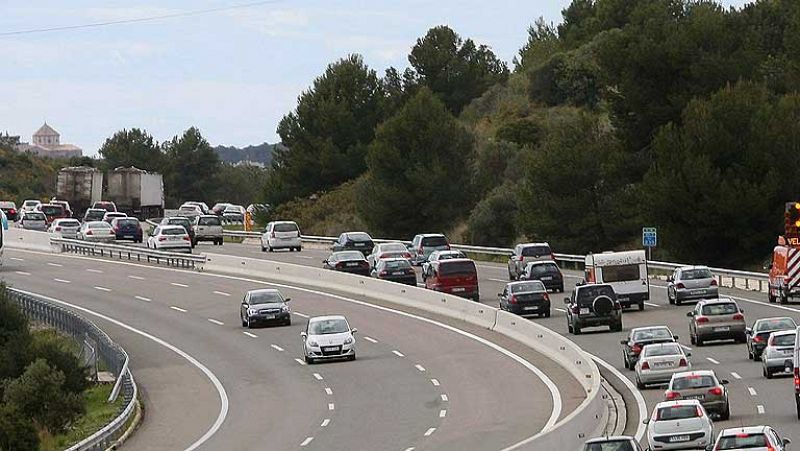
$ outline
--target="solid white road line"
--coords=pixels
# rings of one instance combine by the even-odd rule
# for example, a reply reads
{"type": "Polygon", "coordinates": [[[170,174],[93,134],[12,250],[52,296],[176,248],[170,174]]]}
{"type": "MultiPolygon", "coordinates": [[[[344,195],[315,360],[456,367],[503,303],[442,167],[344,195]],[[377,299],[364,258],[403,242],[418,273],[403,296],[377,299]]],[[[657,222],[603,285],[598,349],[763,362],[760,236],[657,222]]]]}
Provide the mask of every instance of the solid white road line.
{"type": "Polygon", "coordinates": [[[135,300],[136,299],[146,302],[150,302],[153,301],[149,298],[140,296],[135,296],[135,300]]]}
{"type": "Polygon", "coordinates": [[[652,307],[661,307],[660,305],[648,302],[644,302],[644,304],[652,307]]]}
{"type": "Polygon", "coordinates": [[[55,263],[49,262],[47,264],[48,266],[57,267],[63,267],[63,265],[55,263]]]}
{"type": "Polygon", "coordinates": [[[684,350],[688,351],[692,351],[692,348],[688,346],[682,344],[680,345],[684,350]]]}
{"type": "Polygon", "coordinates": [[[738,380],[742,379],[742,378],[739,374],[735,372],[730,372],[731,376],[738,380]]]}
{"type": "Polygon", "coordinates": [[[748,387],[748,391],[751,396],[757,396],[757,394],[756,390],[752,387],[748,387]]]}
{"type": "Polygon", "coordinates": [[[277,351],[279,352],[283,352],[284,350],[285,349],[277,345],[273,344],[272,344],[271,347],[277,351]]]}
{"type": "Polygon", "coordinates": [[[370,337],[366,336],[362,337],[367,341],[371,342],[372,343],[378,343],[378,341],[370,337]]]}
{"type": "Polygon", "coordinates": [[[304,318],[309,318],[309,315],[303,314],[304,313],[295,312],[291,312],[298,316],[304,318]]]}
{"type": "Polygon", "coordinates": [[[214,324],[221,326],[225,325],[224,324],[223,322],[212,318],[208,318],[208,321],[214,324]]]}
{"type": "Polygon", "coordinates": [[[303,360],[299,358],[295,358],[294,360],[298,363],[302,365],[306,365],[306,362],[303,360]]]}
{"type": "Polygon", "coordinates": [[[332,389],[328,387],[325,387],[325,391],[328,396],[329,394],[329,396],[333,394],[332,389]]]}
{"type": "Polygon", "coordinates": [[[712,363],[719,366],[720,362],[710,357],[706,357],[706,361],[707,360],[712,363]]]}
{"type": "MultiPolygon", "coordinates": [[[[108,316],[101,314],[89,309],[46,296],[37,295],[52,302],[66,306],[72,309],[80,311],[112,323],[129,331],[149,339],[170,350],[182,357],[196,367],[201,370],[212,383],[217,391],[220,398],[220,411],[215,421],[207,431],[198,439],[194,443],[187,447],[184,451],[193,451],[202,445],[214,435],[224,422],[228,412],[229,406],[229,401],[223,385],[213,372],[196,359],[184,351],[165,341],[155,336],[135,328],[108,316]]],[[[24,291],[16,290],[23,293],[34,295],[35,293],[24,291]]]]}
{"type": "Polygon", "coordinates": [[[424,434],[424,436],[427,437],[431,435],[437,429],[434,427],[430,427],[424,434]]]}
{"type": "Polygon", "coordinates": [[[94,286],[93,288],[97,290],[107,292],[111,292],[112,290],[108,288],[99,286],[94,286]]]}
{"type": "Polygon", "coordinates": [[[735,296],[728,296],[733,299],[753,304],[758,304],[758,305],[771,307],[796,313],[800,313],[800,309],[793,308],[784,306],[785,305],[774,304],[757,301],[751,299],[743,298],[735,296]]]}
{"type": "Polygon", "coordinates": [[[563,313],[567,312],[566,311],[566,310],[561,308],[555,307],[553,307],[554,309],[563,313]]]}
{"type": "Polygon", "coordinates": [[[335,408],[335,407],[334,403],[329,403],[328,406],[329,411],[333,411],[335,408]]]}
{"type": "Polygon", "coordinates": [[[218,295],[227,297],[231,296],[230,294],[225,292],[219,291],[213,291],[213,293],[218,295]]]}
{"type": "Polygon", "coordinates": [[[188,288],[188,285],[180,283],[176,283],[172,282],[173,283],[169,283],[173,286],[185,288],[188,288]]]}
{"type": "Polygon", "coordinates": [[[323,377],[318,373],[313,373],[313,377],[318,380],[323,380],[323,377]]]}
{"type": "Polygon", "coordinates": [[[325,418],[327,419],[324,419],[320,426],[321,427],[327,427],[330,423],[331,420],[329,418],[325,418]]]}
{"type": "Polygon", "coordinates": [[[300,445],[301,447],[305,447],[306,446],[312,442],[314,438],[312,437],[307,437],[300,445]]]}
{"type": "Polygon", "coordinates": [[[439,414],[439,418],[445,418],[447,411],[447,410],[442,409],[444,410],[440,410],[439,414]]]}
{"type": "Polygon", "coordinates": [[[188,312],[186,311],[188,310],[175,306],[170,306],[170,309],[172,309],[179,312],[184,313],[188,312]]]}
{"type": "Polygon", "coordinates": [[[765,409],[763,405],[759,405],[758,404],[757,409],[758,414],[763,414],[765,413],[765,409]]]}
{"type": "Polygon", "coordinates": [[[424,367],[418,364],[416,364],[415,367],[417,369],[421,372],[425,372],[427,370],[424,367]]]}
{"type": "Polygon", "coordinates": [[[403,356],[405,355],[400,352],[396,350],[393,350],[392,353],[399,357],[405,357],[403,356]]]}
{"type": "Polygon", "coordinates": [[[29,272],[19,271],[15,271],[16,274],[26,276],[30,276],[31,274],[29,272]]]}
{"type": "Polygon", "coordinates": [[[508,280],[493,278],[488,278],[486,279],[492,281],[496,282],[507,283],[508,281],[508,280]]]}
{"type": "Polygon", "coordinates": [[[134,280],[145,280],[145,278],[140,276],[130,275],[127,277],[134,280]]]}
{"type": "Polygon", "coordinates": [[[68,280],[60,279],[56,278],[57,279],[52,279],[55,281],[61,283],[65,283],[67,284],[72,283],[68,280]]]}
{"type": "Polygon", "coordinates": [[[591,354],[589,354],[598,364],[615,375],[620,380],[624,383],[629,392],[633,395],[636,402],[638,412],[639,422],[634,436],[637,441],[641,441],[646,431],[646,425],[642,422],[649,417],[647,406],[643,396],[630,379],[629,379],[613,366],[607,362],[591,354]]]}
{"type": "Polygon", "coordinates": [[[10,261],[11,260],[22,262],[24,261],[24,259],[15,257],[10,257],[10,261]]]}
{"type": "Polygon", "coordinates": [[[434,379],[430,379],[431,383],[435,386],[440,386],[440,382],[437,379],[433,378],[434,379]]]}
{"type": "Polygon", "coordinates": [[[444,403],[445,402],[449,401],[448,395],[444,394],[441,394],[441,399],[444,403]]]}
{"type": "Polygon", "coordinates": [[[100,274],[104,272],[101,270],[93,269],[89,268],[91,269],[86,269],[87,272],[96,273],[100,274]]]}
{"type": "Polygon", "coordinates": [[[258,336],[257,335],[250,332],[244,331],[243,334],[249,337],[254,338],[258,338],[258,336]]]}
{"type": "Polygon", "coordinates": [[[414,451],[415,449],[414,447],[410,447],[404,450],[405,451],[414,451]]]}

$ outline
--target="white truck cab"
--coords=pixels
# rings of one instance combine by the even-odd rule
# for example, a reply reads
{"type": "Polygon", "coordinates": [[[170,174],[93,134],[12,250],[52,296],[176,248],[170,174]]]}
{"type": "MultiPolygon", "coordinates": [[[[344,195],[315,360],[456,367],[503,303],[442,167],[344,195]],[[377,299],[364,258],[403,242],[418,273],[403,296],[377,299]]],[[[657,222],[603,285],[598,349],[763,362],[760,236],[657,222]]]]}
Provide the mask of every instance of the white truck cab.
{"type": "Polygon", "coordinates": [[[585,282],[590,283],[597,283],[608,284],[612,286],[622,307],[629,307],[633,305],[638,305],[639,310],[644,310],[644,302],[649,300],[649,284],[646,254],[644,250],[636,250],[634,251],[612,252],[605,252],[598,254],[590,254],[585,257],[585,282]]]}

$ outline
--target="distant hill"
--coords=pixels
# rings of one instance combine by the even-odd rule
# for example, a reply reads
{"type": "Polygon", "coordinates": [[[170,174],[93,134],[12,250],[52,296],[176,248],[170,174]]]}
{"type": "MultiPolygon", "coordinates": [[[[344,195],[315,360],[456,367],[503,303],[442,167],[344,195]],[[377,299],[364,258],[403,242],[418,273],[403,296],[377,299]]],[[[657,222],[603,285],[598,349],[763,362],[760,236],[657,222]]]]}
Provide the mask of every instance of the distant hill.
{"type": "Polygon", "coordinates": [[[279,144],[271,144],[265,143],[258,145],[239,148],[232,146],[217,146],[214,148],[221,161],[233,164],[243,161],[250,161],[264,164],[266,166],[271,165],[273,151],[279,144]]]}

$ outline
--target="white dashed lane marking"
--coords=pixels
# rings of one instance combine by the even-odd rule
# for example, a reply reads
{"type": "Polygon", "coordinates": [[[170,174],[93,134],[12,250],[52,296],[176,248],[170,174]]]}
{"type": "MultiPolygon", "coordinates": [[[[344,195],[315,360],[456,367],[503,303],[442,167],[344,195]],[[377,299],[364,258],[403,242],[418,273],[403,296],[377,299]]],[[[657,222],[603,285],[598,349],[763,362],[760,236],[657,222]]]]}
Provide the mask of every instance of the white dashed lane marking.
{"type": "Polygon", "coordinates": [[[250,332],[244,331],[243,334],[249,337],[254,338],[258,338],[258,336],[257,335],[250,332]]]}
{"type": "Polygon", "coordinates": [[[57,279],[52,279],[56,282],[69,284],[70,283],[72,283],[69,280],[61,279],[55,278],[57,279]]]}
{"type": "Polygon", "coordinates": [[[332,395],[333,393],[331,388],[327,387],[325,387],[325,391],[327,395],[332,395]]]}
{"type": "Polygon", "coordinates": [[[487,280],[493,281],[496,282],[504,283],[509,282],[506,280],[494,278],[488,278],[487,280]]]}
{"type": "Polygon", "coordinates": [[[757,409],[758,414],[763,414],[765,413],[765,409],[763,405],[759,405],[758,404],[757,409]]]}
{"type": "Polygon", "coordinates": [[[436,428],[434,427],[432,427],[428,429],[424,434],[426,437],[431,435],[435,432],[436,428]]]}
{"type": "Polygon", "coordinates": [[[684,350],[688,351],[692,351],[692,348],[688,346],[682,344],[680,345],[684,350]]]}
{"type": "Polygon", "coordinates": [[[173,286],[185,288],[188,288],[188,285],[180,283],[176,283],[172,282],[173,283],[169,283],[173,286]]]}
{"type": "Polygon", "coordinates": [[[135,296],[135,300],[136,299],[146,302],[150,302],[153,300],[151,299],[146,297],[140,296],[135,296]]]}
{"type": "Polygon", "coordinates": [[[223,322],[212,318],[208,318],[208,321],[214,324],[221,326],[225,325],[224,324],[223,322]]]}
{"type": "Polygon", "coordinates": [[[393,350],[392,353],[399,357],[405,357],[403,356],[405,355],[400,352],[396,350],[393,350]]]}
{"type": "Polygon", "coordinates": [[[101,270],[93,269],[89,268],[91,269],[86,269],[87,272],[102,274],[104,272],[101,270]]]}
{"type": "Polygon", "coordinates": [[[313,373],[313,377],[318,380],[323,380],[323,377],[318,373],[313,373]]]}
{"type": "Polygon", "coordinates": [[[307,437],[300,445],[301,447],[305,447],[306,446],[312,442],[314,438],[312,437],[307,437]]]}
{"type": "Polygon", "coordinates": [[[748,387],[748,391],[751,396],[757,396],[757,394],[756,390],[752,387],[748,387]]]}
{"type": "Polygon", "coordinates": [[[108,288],[100,286],[94,286],[94,289],[105,292],[111,292],[112,290],[108,288]]]}
{"type": "Polygon", "coordinates": [[[22,262],[24,261],[24,259],[15,257],[10,257],[10,260],[22,262]]]}
{"type": "Polygon", "coordinates": [[[441,394],[441,399],[443,402],[447,402],[449,399],[447,395],[445,394],[441,394]]]}
{"type": "Polygon", "coordinates": [[[220,291],[213,291],[213,293],[222,296],[229,297],[230,295],[229,293],[220,291]]]}
{"type": "Polygon", "coordinates": [[[271,347],[277,351],[282,352],[284,351],[284,349],[278,345],[272,344],[271,347]]]}
{"type": "Polygon", "coordinates": [[[742,379],[742,378],[739,374],[735,372],[730,372],[731,376],[738,380],[742,379]]]}
{"type": "Polygon", "coordinates": [[[134,280],[145,280],[145,278],[140,276],[130,275],[127,277],[134,280]]]}
{"type": "Polygon", "coordinates": [[[363,338],[367,341],[368,341],[375,344],[376,343],[378,343],[378,341],[368,336],[364,336],[363,338]]]}
{"type": "Polygon", "coordinates": [[[558,311],[566,313],[565,312],[567,311],[561,308],[555,307],[553,308],[558,311]]]}
{"type": "Polygon", "coordinates": [[[24,276],[30,276],[31,274],[29,272],[19,271],[15,271],[16,274],[24,276]]]}
{"type": "Polygon", "coordinates": [[[644,304],[652,307],[661,307],[660,305],[648,302],[644,302],[644,304]]]}
{"type": "Polygon", "coordinates": [[[445,418],[447,411],[443,409],[444,410],[440,410],[439,414],[439,418],[445,418]]]}
{"type": "Polygon", "coordinates": [[[188,310],[175,306],[170,306],[170,309],[172,309],[179,312],[184,313],[188,312],[186,311],[188,310]]]}
{"type": "Polygon", "coordinates": [[[327,418],[325,419],[324,419],[320,426],[321,427],[327,427],[330,423],[331,420],[327,418]]]}
{"type": "Polygon", "coordinates": [[[710,362],[719,366],[720,362],[710,357],[705,358],[710,362]]]}
{"type": "Polygon", "coordinates": [[[57,267],[63,267],[63,265],[56,263],[48,262],[47,264],[48,266],[57,267]]]}
{"type": "Polygon", "coordinates": [[[425,372],[427,370],[424,367],[418,364],[416,364],[415,367],[417,369],[421,372],[425,372]]]}
{"type": "Polygon", "coordinates": [[[431,383],[435,386],[440,386],[440,382],[437,379],[433,378],[435,379],[431,379],[431,383]]]}
{"type": "Polygon", "coordinates": [[[309,315],[304,314],[299,312],[291,312],[298,316],[304,318],[309,318],[309,315]]]}
{"type": "Polygon", "coordinates": [[[329,411],[333,411],[335,408],[335,407],[334,403],[329,403],[328,406],[329,411]]]}
{"type": "Polygon", "coordinates": [[[299,358],[295,358],[294,360],[301,365],[306,365],[306,362],[303,360],[299,358]]]}

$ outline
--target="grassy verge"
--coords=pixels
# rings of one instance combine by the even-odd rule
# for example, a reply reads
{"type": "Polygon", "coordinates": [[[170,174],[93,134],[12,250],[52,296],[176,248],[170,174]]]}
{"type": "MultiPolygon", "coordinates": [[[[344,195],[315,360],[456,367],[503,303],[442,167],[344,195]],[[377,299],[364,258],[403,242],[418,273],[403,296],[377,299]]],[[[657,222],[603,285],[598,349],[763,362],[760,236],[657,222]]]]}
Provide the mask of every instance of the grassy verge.
{"type": "Polygon", "coordinates": [[[107,400],[113,388],[113,384],[99,384],[87,390],[84,394],[86,413],[75,422],[66,433],[53,436],[45,434],[41,437],[40,451],[55,451],[64,449],[91,435],[111,421],[118,413],[124,402],[123,396],[119,396],[114,403],[108,403],[107,400]]]}
{"type": "MultiPolygon", "coordinates": [[[[224,230],[233,231],[242,231],[244,227],[240,224],[227,224],[222,226],[224,230]]],[[[223,238],[225,243],[242,243],[245,238],[235,237],[231,237],[227,236],[223,238]]]]}

